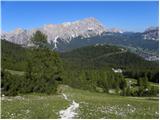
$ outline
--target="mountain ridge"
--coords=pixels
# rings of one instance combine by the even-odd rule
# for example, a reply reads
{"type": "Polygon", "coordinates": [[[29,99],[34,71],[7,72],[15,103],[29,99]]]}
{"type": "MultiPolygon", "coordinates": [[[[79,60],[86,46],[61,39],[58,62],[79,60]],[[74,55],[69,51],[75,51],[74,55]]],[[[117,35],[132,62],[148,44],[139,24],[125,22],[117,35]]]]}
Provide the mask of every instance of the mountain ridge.
{"type": "Polygon", "coordinates": [[[27,30],[27,29],[18,28],[10,32],[2,32],[2,36],[1,34],[2,39],[5,39],[14,43],[25,45],[27,45],[31,42],[29,40],[33,33],[35,33],[35,31],[39,30],[45,34],[46,34],[48,38],[48,42],[51,43],[51,42],[55,43],[55,47],[56,49],[57,38],[61,39],[61,41],[68,43],[70,42],[72,38],[75,38],[81,36],[82,38],[86,38],[95,36],[100,35],[105,32],[122,32],[121,30],[113,28],[111,29],[107,28],[99,21],[93,17],[88,17],[90,18],[86,18],[79,20],[78,20],[71,22],[65,22],[61,24],[50,24],[44,25],[41,27],[36,28],[27,30]]]}
{"type": "Polygon", "coordinates": [[[47,35],[48,43],[50,44],[50,48],[51,48],[58,51],[65,51],[76,48],[77,47],[82,47],[87,45],[98,44],[110,44],[126,46],[127,47],[137,49],[148,49],[152,51],[157,52],[157,44],[159,41],[159,31],[158,27],[152,27],[147,29],[143,32],[131,32],[123,31],[119,29],[115,28],[108,28],[104,26],[101,22],[93,17],[88,17],[90,18],[87,18],[70,22],[65,22],[61,24],[48,24],[37,28],[26,30],[27,29],[17,28],[16,30],[9,32],[2,32],[1,37],[1,38],[14,43],[19,44],[26,47],[32,46],[33,44],[30,39],[33,34],[34,33],[38,30],[42,32],[47,35]]]}

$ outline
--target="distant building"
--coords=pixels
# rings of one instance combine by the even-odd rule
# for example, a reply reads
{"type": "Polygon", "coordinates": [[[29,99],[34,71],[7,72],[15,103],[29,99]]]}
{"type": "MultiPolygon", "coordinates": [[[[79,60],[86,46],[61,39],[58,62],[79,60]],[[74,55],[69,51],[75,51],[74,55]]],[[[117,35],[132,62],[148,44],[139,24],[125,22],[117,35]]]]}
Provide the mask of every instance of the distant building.
{"type": "Polygon", "coordinates": [[[116,73],[122,73],[122,70],[120,69],[116,69],[112,68],[112,70],[116,73]]]}

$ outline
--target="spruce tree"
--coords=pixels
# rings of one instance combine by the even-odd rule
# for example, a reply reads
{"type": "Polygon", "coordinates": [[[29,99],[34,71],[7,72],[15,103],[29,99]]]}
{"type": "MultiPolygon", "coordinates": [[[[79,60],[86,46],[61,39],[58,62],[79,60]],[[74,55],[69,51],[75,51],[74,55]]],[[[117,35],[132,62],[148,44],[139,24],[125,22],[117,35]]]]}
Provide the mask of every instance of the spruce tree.
{"type": "Polygon", "coordinates": [[[26,73],[26,79],[28,79],[33,86],[34,83],[33,90],[35,92],[39,92],[52,93],[56,91],[57,86],[58,85],[56,84],[63,80],[62,79],[61,75],[62,73],[62,64],[60,59],[57,53],[51,50],[44,45],[46,42],[47,44],[47,39],[46,35],[45,35],[39,31],[37,31],[32,37],[31,39],[36,46],[31,51],[30,58],[28,61],[28,63],[26,73]]]}
{"type": "Polygon", "coordinates": [[[38,47],[43,47],[47,45],[47,36],[40,31],[39,30],[35,32],[31,38],[32,43],[38,47]]]}

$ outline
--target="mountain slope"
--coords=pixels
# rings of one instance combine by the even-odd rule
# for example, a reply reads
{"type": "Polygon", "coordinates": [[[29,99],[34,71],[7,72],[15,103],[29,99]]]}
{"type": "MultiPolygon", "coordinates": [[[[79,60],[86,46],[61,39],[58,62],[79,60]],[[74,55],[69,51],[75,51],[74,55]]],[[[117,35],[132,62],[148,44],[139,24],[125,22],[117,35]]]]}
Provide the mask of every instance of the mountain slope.
{"type": "Polygon", "coordinates": [[[67,22],[60,24],[51,24],[45,25],[41,27],[27,30],[19,28],[13,31],[9,32],[3,32],[1,36],[2,38],[14,43],[19,44],[24,46],[28,46],[32,45],[31,41],[30,40],[31,37],[35,31],[39,30],[48,36],[48,43],[50,43],[51,48],[55,50],[63,52],[71,50],[77,48],[90,45],[101,44],[111,44],[123,46],[129,48],[135,52],[137,50],[141,52],[146,52],[153,53],[157,55],[158,55],[158,47],[159,49],[158,42],[159,44],[158,37],[158,31],[159,31],[158,27],[154,28],[150,28],[141,33],[127,32],[123,32],[120,30],[115,28],[115,29],[106,28],[103,24],[96,19],[92,17],[83,19],[71,22],[67,22]]]}
{"type": "Polygon", "coordinates": [[[145,60],[141,57],[135,54],[128,51],[127,50],[127,49],[120,47],[109,45],[98,44],[93,46],[88,46],[72,50],[73,51],[61,53],[62,58],[72,62],[76,62],[76,63],[84,61],[89,61],[89,63],[94,63],[98,66],[100,67],[104,67],[106,65],[118,67],[136,66],[143,66],[144,68],[145,64],[146,64],[150,65],[151,63],[156,64],[156,62],[150,62],[145,60]]]}
{"type": "Polygon", "coordinates": [[[61,58],[62,58],[64,62],[65,70],[69,69],[74,70],[83,69],[81,70],[92,69],[101,69],[112,70],[112,68],[119,69],[119,68],[122,69],[124,75],[128,77],[135,78],[144,77],[145,73],[148,76],[153,75],[151,79],[149,76],[149,80],[152,81],[157,82],[159,81],[157,76],[158,76],[159,73],[158,62],[148,61],[141,57],[135,54],[128,51],[125,48],[108,45],[95,45],[93,46],[88,46],[72,50],[73,51],[61,53],[61,58]]]}
{"type": "MultiPolygon", "coordinates": [[[[76,49],[69,52],[61,53],[59,53],[62,60],[64,64],[64,71],[69,71],[83,70],[81,71],[88,70],[95,70],[93,69],[101,70],[103,69],[111,72],[112,68],[118,69],[118,68],[122,69],[124,75],[126,75],[132,78],[137,77],[143,77],[146,73],[150,81],[157,82],[159,81],[158,78],[159,71],[157,62],[153,62],[144,60],[143,58],[135,54],[128,51],[125,48],[108,45],[97,44],[97,45],[92,46],[88,46],[76,49]]],[[[24,48],[19,45],[14,44],[4,40],[2,40],[2,68],[13,70],[21,71],[25,71],[26,70],[26,66],[27,60],[29,57],[29,52],[30,52],[28,48],[24,48]]]]}
{"type": "MultiPolygon", "coordinates": [[[[157,68],[157,63],[155,62],[151,62],[147,61],[135,54],[128,52],[127,49],[120,47],[113,46],[109,45],[97,44],[96,45],[83,47],[81,48],[76,49],[69,52],[60,53],[61,58],[66,62],[70,63],[69,66],[74,66],[74,64],[76,69],[78,67],[76,66],[87,67],[93,67],[97,68],[102,67],[120,67],[124,68],[132,66],[132,67],[136,67],[137,65],[138,69],[140,66],[147,68],[157,68]]],[[[3,67],[11,68],[16,70],[20,69],[24,69],[25,63],[27,59],[27,55],[29,51],[29,49],[21,47],[20,45],[14,44],[10,42],[3,40],[1,41],[2,45],[2,67],[5,66],[3,67]]]]}
{"type": "Polygon", "coordinates": [[[85,38],[93,36],[100,35],[107,30],[99,21],[94,18],[90,17],[92,18],[87,18],[80,20],[72,22],[67,22],[60,24],[51,24],[45,25],[41,27],[29,30],[27,30],[19,28],[14,31],[8,33],[4,33],[2,34],[2,38],[15,43],[24,45],[28,45],[30,42],[30,38],[35,31],[38,30],[39,30],[47,35],[49,44],[50,43],[52,43],[54,44],[54,48],[56,48],[56,45],[59,41],[60,40],[66,43],[70,42],[72,38],[74,38],[80,36],[85,38]]]}
{"type": "Polygon", "coordinates": [[[157,27],[151,27],[147,29],[146,29],[144,33],[143,32],[144,39],[153,40],[158,41],[159,39],[159,28],[157,27]]]}
{"type": "Polygon", "coordinates": [[[128,48],[132,48],[131,47],[135,49],[141,48],[142,49],[147,49],[151,51],[157,51],[158,53],[158,41],[146,40],[144,40],[142,34],[140,33],[126,33],[120,34],[122,33],[115,33],[108,32],[104,33],[100,36],[96,36],[87,38],[83,38],[79,37],[72,39],[72,41],[68,44],[62,43],[64,42],[58,42],[60,43],[56,46],[58,47],[57,50],[60,51],[68,51],[73,49],[76,48],[84,46],[99,44],[110,44],[123,46],[128,48]]]}

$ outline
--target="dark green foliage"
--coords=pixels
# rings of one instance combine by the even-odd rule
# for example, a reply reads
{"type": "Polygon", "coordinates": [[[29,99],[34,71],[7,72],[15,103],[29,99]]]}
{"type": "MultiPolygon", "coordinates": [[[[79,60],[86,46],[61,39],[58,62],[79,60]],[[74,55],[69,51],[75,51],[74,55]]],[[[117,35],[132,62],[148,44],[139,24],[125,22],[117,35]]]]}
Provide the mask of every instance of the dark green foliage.
{"type": "Polygon", "coordinates": [[[157,87],[151,86],[149,85],[147,76],[145,74],[145,77],[141,78],[140,77],[137,81],[137,84],[139,88],[137,92],[137,95],[140,96],[157,96],[158,92],[159,94],[159,89],[158,91],[157,87]]]}
{"type": "Polygon", "coordinates": [[[133,53],[125,51],[127,50],[119,47],[107,45],[99,45],[97,46],[89,46],[81,48],[76,49],[70,52],[62,53],[61,54],[62,60],[63,58],[65,65],[63,65],[69,69],[102,69],[121,68],[123,71],[123,75],[127,77],[132,78],[138,79],[138,78],[147,76],[148,80],[148,81],[157,82],[158,84],[159,79],[158,74],[159,76],[159,71],[158,64],[157,62],[153,62],[144,60],[143,58],[133,53]]]}
{"type": "Polygon", "coordinates": [[[76,49],[70,52],[62,53],[61,54],[62,59],[68,64],[69,62],[71,66],[71,67],[78,68],[97,68],[101,67],[102,69],[102,67],[106,68],[108,65],[108,63],[102,61],[102,59],[107,57],[108,59],[108,57],[116,52],[119,52],[120,50],[120,48],[114,46],[104,45],[100,45],[96,46],[89,46],[76,49]]]}
{"type": "Polygon", "coordinates": [[[33,42],[36,46],[29,49],[23,48],[18,45],[13,44],[6,41],[3,41],[3,47],[2,63],[2,67],[4,71],[2,71],[2,83],[3,93],[6,95],[16,95],[20,93],[23,93],[38,92],[50,94],[55,92],[57,88],[58,83],[62,82],[62,76],[61,78],[62,70],[62,64],[60,59],[57,53],[47,48],[44,44],[44,42],[45,44],[47,39],[45,35],[38,31],[33,35],[32,40],[33,42]],[[6,72],[5,69],[18,70],[23,70],[25,74],[25,75],[20,76],[11,74],[8,72],[6,72]],[[21,63],[24,66],[17,66],[21,63]]]}
{"type": "Polygon", "coordinates": [[[100,45],[96,46],[89,46],[81,48],[76,49],[70,52],[62,53],[61,52],[61,56],[64,62],[65,74],[64,83],[76,88],[85,89],[93,91],[97,91],[97,89],[101,88],[103,92],[108,92],[109,88],[110,89],[122,90],[121,95],[128,96],[140,96],[141,92],[140,90],[136,91],[132,90],[131,88],[127,86],[126,81],[125,81],[123,76],[132,78],[141,79],[142,85],[141,89],[144,91],[141,96],[147,95],[149,96],[152,94],[147,94],[149,93],[144,90],[149,87],[148,86],[148,81],[153,81],[151,82],[159,81],[158,77],[154,77],[158,74],[159,74],[158,65],[156,62],[153,62],[147,61],[135,54],[128,52],[123,47],[123,49],[115,46],[105,45],[100,45]],[[111,69],[112,68],[121,68],[123,71],[123,75],[121,74],[114,73],[111,69]]]}
{"type": "Polygon", "coordinates": [[[26,61],[28,57],[28,52],[29,50],[25,48],[24,48],[19,45],[12,43],[9,42],[5,40],[1,40],[1,51],[2,49],[1,54],[2,52],[1,56],[2,60],[1,58],[1,67],[3,68],[15,70],[20,71],[24,71],[26,68],[26,61]]]}
{"type": "Polygon", "coordinates": [[[70,62],[74,65],[75,64],[81,66],[83,65],[83,68],[85,65],[89,66],[89,65],[93,67],[100,68],[109,66],[110,67],[117,67],[126,69],[131,67],[131,69],[143,69],[147,68],[152,69],[158,68],[157,65],[159,65],[155,62],[150,62],[145,60],[141,57],[137,55],[130,52],[127,52],[127,50],[123,48],[120,48],[115,46],[104,45],[101,45],[97,46],[90,46],[77,49],[74,50],[70,52],[62,53],[61,54],[62,57],[65,61],[70,62]],[[122,51],[121,49],[122,49],[124,50],[122,51]]]}
{"type": "Polygon", "coordinates": [[[24,85],[26,81],[24,77],[22,76],[13,75],[10,73],[4,70],[2,70],[1,75],[1,84],[2,94],[9,95],[16,95],[20,93],[25,93],[27,89],[25,86],[22,85],[24,85]]]}
{"type": "Polygon", "coordinates": [[[56,91],[56,89],[58,81],[62,81],[61,75],[62,71],[61,61],[60,60],[57,53],[54,52],[46,48],[36,48],[38,49],[33,49],[32,53],[28,62],[28,64],[26,72],[26,79],[31,83],[29,84],[34,84],[33,88],[32,86],[32,92],[39,92],[52,93],[56,91]]]}
{"type": "Polygon", "coordinates": [[[137,85],[140,87],[147,88],[148,86],[148,79],[146,75],[144,78],[139,78],[137,81],[137,85]]]}
{"type": "Polygon", "coordinates": [[[119,85],[119,88],[123,90],[123,89],[127,87],[126,81],[124,80],[122,80],[119,85]]]}
{"type": "Polygon", "coordinates": [[[37,50],[33,50],[31,55],[29,60],[28,61],[26,69],[25,76],[21,75],[14,75],[10,73],[5,70],[2,70],[1,76],[2,78],[2,84],[1,86],[2,90],[2,94],[9,95],[16,95],[20,93],[24,93],[37,92],[45,93],[49,94],[54,93],[56,92],[58,83],[62,82],[62,76],[61,78],[62,70],[61,62],[60,60],[57,54],[57,53],[54,52],[49,50],[50,49],[35,49],[37,50]]]}
{"type": "Polygon", "coordinates": [[[159,95],[159,89],[156,87],[152,86],[151,88],[150,86],[149,93],[147,93],[151,96],[155,96],[159,95]]]}
{"type": "Polygon", "coordinates": [[[126,68],[125,72],[123,74],[127,77],[138,79],[146,76],[148,80],[149,81],[157,83],[159,83],[159,72],[158,63],[157,66],[154,62],[154,64],[151,64],[150,68],[148,64],[148,67],[146,63],[146,66],[142,67],[139,67],[139,70],[138,67],[136,69],[129,67],[131,68],[126,68]]]}
{"type": "Polygon", "coordinates": [[[26,78],[30,83],[34,85],[31,89],[31,92],[36,92],[49,93],[47,94],[54,93],[56,90],[58,81],[62,81],[61,75],[62,71],[62,65],[58,55],[56,52],[52,51],[43,44],[45,44],[47,43],[47,39],[46,35],[45,35],[39,31],[35,31],[37,32],[31,37],[32,42],[37,46],[33,48],[32,47],[31,51],[27,65],[26,74],[26,78]]]}
{"type": "Polygon", "coordinates": [[[70,72],[71,71],[66,71],[63,76],[64,76],[64,84],[67,84],[71,86],[72,87],[86,90],[95,91],[97,90],[97,87],[102,88],[104,92],[108,92],[109,89],[114,89],[118,88],[122,89],[126,86],[122,84],[126,84],[124,79],[122,75],[120,74],[115,74],[115,73],[111,71],[101,70],[77,70],[70,72]]]}
{"type": "Polygon", "coordinates": [[[122,95],[127,96],[157,96],[159,92],[159,91],[158,87],[153,85],[148,82],[148,79],[146,75],[144,76],[146,77],[142,77],[137,80],[137,84],[133,84],[137,86],[133,86],[131,85],[127,86],[127,88],[122,91],[122,95]]]}
{"type": "Polygon", "coordinates": [[[126,96],[130,96],[131,95],[131,91],[129,87],[127,87],[126,92],[126,96]]]}
{"type": "Polygon", "coordinates": [[[47,36],[40,31],[36,31],[31,38],[31,40],[33,43],[34,44],[39,47],[42,47],[47,44],[47,36]]]}

